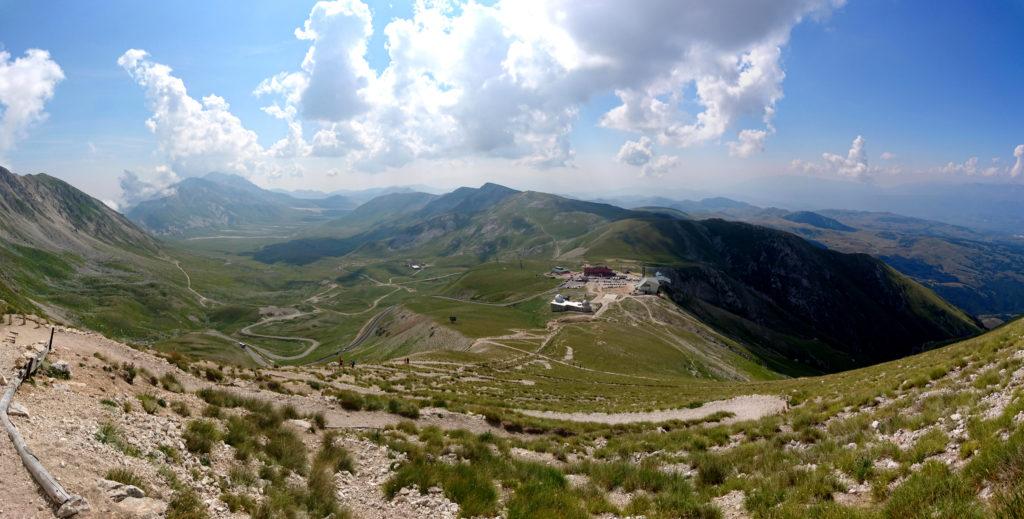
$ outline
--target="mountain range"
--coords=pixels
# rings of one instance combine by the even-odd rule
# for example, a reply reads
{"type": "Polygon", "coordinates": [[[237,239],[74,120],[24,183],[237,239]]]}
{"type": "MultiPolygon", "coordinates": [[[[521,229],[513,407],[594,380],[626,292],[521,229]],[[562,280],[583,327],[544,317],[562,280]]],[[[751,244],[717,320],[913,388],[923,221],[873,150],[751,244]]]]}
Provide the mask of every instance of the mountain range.
{"type": "Polygon", "coordinates": [[[992,325],[1024,312],[1024,239],[1012,235],[975,229],[891,213],[841,210],[791,211],[775,208],[766,208],[722,198],[697,201],[675,201],[664,199],[636,201],[645,204],[659,203],[698,219],[719,218],[748,222],[791,232],[819,245],[843,252],[870,254],[932,289],[944,298],[973,314],[982,316],[992,325]]]}
{"type": "Polygon", "coordinates": [[[188,178],[170,187],[171,194],[142,202],[127,211],[127,216],[147,230],[158,235],[176,236],[251,226],[276,226],[328,219],[339,215],[356,207],[358,203],[342,195],[333,195],[320,198],[298,198],[285,194],[264,190],[240,176],[212,173],[204,177],[188,178]]]}
{"type": "Polygon", "coordinates": [[[914,183],[886,186],[875,183],[787,175],[755,178],[721,191],[728,196],[757,205],[786,207],[795,210],[809,210],[818,212],[828,209],[877,212],[888,212],[1009,235],[1019,235],[1024,227],[1024,204],[1018,203],[1024,196],[1024,186],[1019,183],[996,182],[954,183],[950,182],[914,183]]]}
{"type": "MultiPolygon", "coordinates": [[[[141,204],[129,213],[134,220],[172,235],[219,227],[294,224],[297,237],[252,249],[251,258],[268,265],[302,269],[343,257],[362,263],[410,258],[471,264],[528,259],[569,264],[606,263],[625,269],[657,266],[670,281],[665,294],[707,324],[750,346],[774,371],[793,374],[833,371],[895,358],[980,331],[978,321],[881,260],[866,254],[847,254],[822,245],[822,234],[859,235],[869,218],[851,221],[850,216],[764,209],[724,199],[633,209],[490,184],[475,188],[464,187],[442,195],[414,192],[387,193],[354,208],[340,196],[297,204],[296,198],[262,189],[237,176],[213,175],[180,183],[173,195],[141,204]],[[759,218],[772,227],[790,226],[792,232],[718,218],[696,218],[728,212],[736,220],[759,218]]],[[[3,188],[3,251],[22,260],[4,274],[4,298],[23,308],[49,307],[55,314],[76,315],[97,327],[141,333],[169,328],[190,329],[207,314],[182,285],[182,273],[168,256],[180,254],[98,201],[60,181],[44,175],[20,177],[4,170],[0,178],[3,188]],[[31,257],[45,257],[46,261],[28,262],[31,257]],[[161,305],[149,303],[160,293],[161,305]]],[[[873,229],[887,222],[919,237],[969,241],[971,231],[915,221],[897,222],[875,221],[873,229]]]]}
{"type": "Polygon", "coordinates": [[[827,370],[857,366],[898,357],[942,341],[979,332],[980,324],[921,285],[871,256],[831,251],[792,234],[763,227],[717,219],[698,221],[668,211],[638,210],[485,184],[479,188],[462,188],[442,196],[421,195],[409,204],[410,193],[372,201],[372,210],[360,208],[319,230],[340,230],[337,237],[308,237],[265,246],[253,254],[259,262],[304,265],[329,258],[356,257],[470,258],[479,261],[525,258],[549,258],[553,261],[658,265],[674,281],[667,290],[673,299],[705,320],[756,346],[775,369],[785,372],[827,370]],[[355,214],[373,214],[374,218],[359,217],[360,226],[350,225],[355,214]]]}
{"type": "Polygon", "coordinates": [[[0,311],[33,312],[72,322],[85,322],[94,329],[118,336],[139,336],[154,333],[165,333],[171,329],[187,325],[187,312],[197,305],[180,285],[181,273],[170,261],[161,242],[103,203],[59,179],[43,174],[20,176],[0,167],[0,305],[0,311]]]}

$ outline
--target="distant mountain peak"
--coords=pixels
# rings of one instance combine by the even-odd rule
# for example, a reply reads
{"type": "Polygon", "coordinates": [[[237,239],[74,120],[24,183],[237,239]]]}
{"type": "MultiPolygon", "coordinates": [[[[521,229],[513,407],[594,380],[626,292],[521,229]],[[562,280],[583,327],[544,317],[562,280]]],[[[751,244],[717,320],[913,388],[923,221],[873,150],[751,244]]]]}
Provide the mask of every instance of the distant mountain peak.
{"type": "Polygon", "coordinates": [[[160,234],[180,234],[269,223],[296,222],[321,215],[325,219],[329,216],[336,216],[355,207],[355,203],[340,195],[315,200],[295,198],[289,195],[266,190],[238,175],[212,172],[202,177],[190,177],[180,182],[165,196],[140,203],[128,212],[128,216],[152,232],[160,234]]]}
{"type": "Polygon", "coordinates": [[[702,199],[698,202],[703,206],[708,208],[727,209],[753,208],[754,206],[745,202],[739,201],[725,197],[711,197],[702,199]]]}
{"type": "Polygon", "coordinates": [[[500,191],[512,193],[518,193],[519,191],[500,184],[490,182],[486,182],[477,190],[482,191],[500,191]]]}
{"type": "Polygon", "coordinates": [[[249,190],[256,189],[263,190],[259,186],[242,176],[235,174],[216,172],[211,172],[201,178],[206,180],[231,187],[247,189],[249,190]]]}

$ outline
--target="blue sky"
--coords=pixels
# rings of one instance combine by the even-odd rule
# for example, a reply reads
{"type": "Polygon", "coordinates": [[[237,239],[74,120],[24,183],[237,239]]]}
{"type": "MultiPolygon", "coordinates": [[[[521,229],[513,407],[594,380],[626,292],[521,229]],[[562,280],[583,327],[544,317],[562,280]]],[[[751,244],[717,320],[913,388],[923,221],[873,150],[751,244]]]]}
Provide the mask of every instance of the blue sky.
{"type": "MultiPolygon", "coordinates": [[[[687,32],[686,12],[643,12],[674,8],[657,3],[570,3],[553,9],[551,33],[558,33],[558,8],[571,11],[598,4],[617,16],[581,17],[588,32],[617,32],[613,24],[634,21],[651,41],[609,58],[627,63],[580,79],[543,59],[527,62],[526,75],[538,71],[543,95],[521,78],[487,96],[467,95],[497,81],[475,70],[500,65],[508,52],[499,39],[446,42],[429,26],[403,33],[418,51],[405,56],[416,68],[405,80],[428,77],[443,84],[427,94],[407,91],[382,76],[390,63],[385,26],[417,14],[411,4],[369,1],[371,36],[352,35],[361,17],[356,0],[314,17],[313,2],[0,2],[0,46],[11,63],[31,49],[44,49],[63,72],[44,108],[0,154],[1,163],[22,174],[44,171],[66,179],[106,201],[123,197],[118,182],[125,169],[157,185],[163,171],[165,180],[233,168],[263,185],[329,189],[396,184],[434,184],[443,187],[493,180],[525,188],[569,190],[582,177],[595,189],[643,191],[653,186],[712,188],[759,175],[806,174],[884,183],[935,180],[1013,182],[1014,148],[1024,142],[1024,105],[1019,98],[1024,79],[1024,2],[947,2],[864,0],[807,11],[800,2],[773,22],[737,23],[693,38],[726,56],[779,48],[779,58],[766,61],[768,73],[776,66],[786,75],[721,102],[735,104],[735,114],[703,127],[688,127],[713,99],[699,99],[695,82],[686,78],[664,86],[671,67],[699,77],[717,74],[728,85],[736,74],[674,56],[660,44],[687,32]],[[167,127],[149,130],[145,122],[157,112],[140,78],[162,73],[160,63],[174,70],[159,77],[181,79],[193,100],[213,93],[228,102],[242,129],[253,132],[256,144],[229,141],[199,151],[181,144],[183,114],[168,114],[167,127]],[[608,118],[624,102],[617,90],[653,91],[673,109],[670,120],[608,118]],[[253,95],[260,83],[280,73],[322,89],[282,88],[253,95]],[[363,44],[369,75],[337,51],[363,44]],[[128,49],[143,49],[149,54],[131,71],[117,61],[128,49]],[[332,102],[357,115],[341,120],[310,109],[332,102]],[[294,152],[271,151],[276,142],[289,137],[289,121],[302,128],[302,136],[289,142],[294,152]],[[750,151],[734,147],[744,129],[764,133],[750,151]],[[345,144],[324,151],[313,142],[318,131],[345,144]],[[422,118],[399,109],[419,103],[439,111],[422,118]],[[272,105],[295,111],[290,119],[273,117],[262,109],[272,105]],[[302,67],[303,57],[314,48],[319,53],[315,72],[302,67]],[[298,39],[294,31],[313,21],[317,38],[298,39]],[[369,85],[366,92],[334,94],[347,84],[369,85]],[[499,46],[493,54],[474,53],[482,41],[499,46]],[[440,98],[454,87],[465,94],[457,102],[440,98]],[[674,16],[681,22],[663,27],[650,21],[674,16]],[[850,152],[856,136],[863,136],[863,153],[850,152]],[[523,122],[539,113],[551,114],[551,120],[523,122]],[[312,99],[313,92],[328,92],[325,99],[312,99]],[[976,168],[964,163],[977,156],[976,168]]],[[[473,20],[459,10],[442,14],[477,37],[501,23],[537,52],[565,42],[536,36],[498,5],[487,3],[473,20]]],[[[579,49],[598,45],[567,29],[579,49]]],[[[233,127],[202,130],[234,136],[233,127]]],[[[623,28],[623,42],[636,37],[623,28]]]]}
{"type": "Polygon", "coordinates": [[[1024,2],[908,2],[884,0],[849,3],[825,25],[798,25],[787,54],[786,100],[779,106],[779,125],[793,130],[779,133],[779,140],[791,143],[794,151],[812,152],[837,145],[835,139],[844,135],[863,134],[876,152],[888,149],[924,165],[936,162],[961,161],[974,154],[983,157],[1004,156],[1024,139],[1024,104],[1014,101],[1024,78],[1024,61],[1014,49],[1024,49],[1024,2]]]}

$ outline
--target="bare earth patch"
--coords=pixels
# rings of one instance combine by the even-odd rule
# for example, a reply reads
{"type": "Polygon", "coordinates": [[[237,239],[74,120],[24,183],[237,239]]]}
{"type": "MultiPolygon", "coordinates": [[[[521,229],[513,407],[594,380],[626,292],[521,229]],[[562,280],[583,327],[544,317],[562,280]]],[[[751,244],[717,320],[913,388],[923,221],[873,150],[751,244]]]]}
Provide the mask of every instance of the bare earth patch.
{"type": "Polygon", "coordinates": [[[734,415],[722,422],[729,423],[758,419],[767,416],[780,413],[787,409],[787,402],[778,396],[768,395],[746,395],[724,400],[709,402],[697,408],[678,409],[630,413],[585,413],[579,412],[571,413],[550,411],[518,410],[521,414],[534,417],[577,422],[584,422],[608,424],[620,424],[680,420],[684,421],[701,419],[719,412],[728,412],[734,415]]]}

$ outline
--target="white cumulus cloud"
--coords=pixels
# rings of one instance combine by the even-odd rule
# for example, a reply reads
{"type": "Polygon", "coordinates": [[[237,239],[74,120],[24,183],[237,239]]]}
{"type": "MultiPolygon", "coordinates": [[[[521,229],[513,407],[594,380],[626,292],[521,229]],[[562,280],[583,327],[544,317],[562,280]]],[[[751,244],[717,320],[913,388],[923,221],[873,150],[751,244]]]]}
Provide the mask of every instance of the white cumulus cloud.
{"type": "Polygon", "coordinates": [[[663,146],[682,148],[716,141],[738,125],[758,121],[765,129],[745,129],[728,149],[743,157],[763,148],[782,89],[781,49],[787,44],[792,27],[809,17],[826,14],[842,0],[783,0],[764,2],[683,0],[637,4],[613,0],[573,1],[499,0],[490,6],[472,2],[416,2],[411,18],[394,19],[382,29],[389,61],[384,70],[372,70],[365,57],[372,30],[371,11],[361,0],[318,1],[295,36],[311,43],[304,59],[294,70],[278,73],[261,83],[255,93],[275,98],[273,111],[310,128],[312,144],[301,140],[302,126],[290,129],[289,139],[274,151],[341,157],[357,168],[370,170],[402,165],[420,158],[453,158],[471,155],[505,158],[540,167],[569,165],[575,156],[569,138],[582,106],[597,96],[614,92],[621,102],[600,119],[602,126],[640,134],[663,146]]]}
{"type": "Polygon", "coordinates": [[[642,173],[645,176],[660,177],[674,169],[681,163],[680,157],[668,155],[660,155],[655,157],[643,168],[642,173]]]}
{"type": "Polygon", "coordinates": [[[62,68],[52,59],[47,51],[38,49],[29,49],[24,56],[11,60],[10,53],[0,50],[0,152],[10,149],[18,139],[22,138],[30,126],[46,119],[45,105],[53,96],[57,84],[65,78],[62,68]]]}
{"type": "Polygon", "coordinates": [[[962,163],[948,162],[942,169],[942,173],[953,174],[960,174],[970,176],[976,176],[979,172],[979,159],[976,155],[969,158],[962,163]]]}
{"type": "Polygon", "coordinates": [[[1017,178],[1024,174],[1024,144],[1014,147],[1013,154],[1015,160],[1012,166],[1006,166],[1001,157],[993,157],[988,166],[983,168],[980,164],[978,157],[974,156],[969,158],[962,163],[950,162],[936,170],[938,173],[969,176],[994,177],[1008,176],[1010,178],[1017,178]]]}
{"type": "Polygon", "coordinates": [[[865,178],[871,170],[868,164],[867,154],[865,150],[865,140],[862,136],[858,135],[853,141],[845,157],[825,152],[822,156],[826,163],[832,166],[839,175],[854,178],[865,178]]]}
{"type": "Polygon", "coordinates": [[[166,166],[158,166],[148,179],[144,179],[134,172],[126,169],[119,178],[119,185],[121,189],[121,198],[114,209],[129,209],[144,201],[168,195],[173,193],[173,185],[180,180],[177,175],[166,166]]]}
{"type": "Polygon", "coordinates": [[[1013,153],[1016,161],[1010,171],[1010,176],[1014,178],[1020,177],[1024,172],[1024,144],[1018,144],[1015,148],[1013,153]]]}
{"type": "Polygon", "coordinates": [[[828,152],[822,153],[822,162],[808,162],[797,159],[792,162],[792,168],[802,171],[824,174],[830,174],[862,181],[870,180],[871,175],[880,170],[869,165],[865,144],[865,139],[859,135],[853,139],[850,147],[845,156],[828,152]]]}
{"type": "Polygon", "coordinates": [[[183,81],[172,74],[172,69],[166,65],[152,61],[145,50],[130,49],[116,61],[145,91],[148,104],[152,114],[145,124],[156,136],[159,149],[169,162],[174,173],[183,176],[202,175],[212,171],[250,175],[267,172],[269,166],[265,160],[266,152],[259,144],[255,133],[245,128],[224,99],[215,95],[209,95],[198,100],[190,96],[183,81]]]}
{"type": "Polygon", "coordinates": [[[731,155],[739,157],[749,157],[764,150],[765,142],[769,132],[765,130],[751,130],[742,130],[739,135],[737,141],[732,141],[728,143],[729,151],[731,155]]]}
{"type": "Polygon", "coordinates": [[[654,150],[652,140],[646,136],[642,136],[634,141],[626,141],[616,155],[616,160],[621,163],[640,168],[643,176],[660,176],[674,168],[679,164],[679,157],[667,155],[657,155],[654,150]]]}
{"type": "Polygon", "coordinates": [[[622,163],[638,167],[643,166],[650,162],[654,155],[651,141],[647,136],[643,136],[635,141],[626,141],[622,146],[617,154],[616,159],[622,163]]]}

